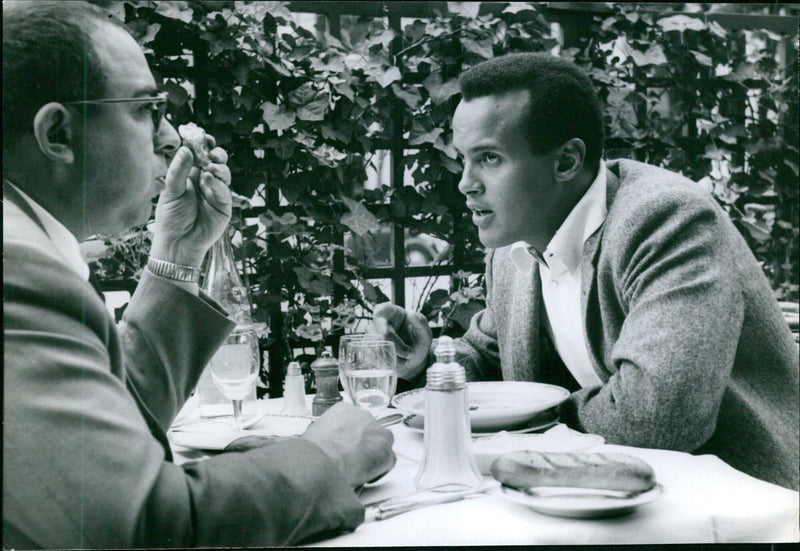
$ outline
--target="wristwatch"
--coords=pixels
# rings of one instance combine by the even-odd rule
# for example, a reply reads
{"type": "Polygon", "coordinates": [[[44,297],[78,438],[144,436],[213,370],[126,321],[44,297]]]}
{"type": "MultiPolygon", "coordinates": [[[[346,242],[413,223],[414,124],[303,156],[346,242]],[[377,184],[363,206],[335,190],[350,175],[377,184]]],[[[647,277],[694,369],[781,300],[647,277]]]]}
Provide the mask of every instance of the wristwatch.
{"type": "Polygon", "coordinates": [[[199,281],[200,273],[200,269],[194,267],[177,264],[157,259],[151,257],[148,259],[147,266],[148,270],[155,275],[177,281],[195,283],[199,281]]]}

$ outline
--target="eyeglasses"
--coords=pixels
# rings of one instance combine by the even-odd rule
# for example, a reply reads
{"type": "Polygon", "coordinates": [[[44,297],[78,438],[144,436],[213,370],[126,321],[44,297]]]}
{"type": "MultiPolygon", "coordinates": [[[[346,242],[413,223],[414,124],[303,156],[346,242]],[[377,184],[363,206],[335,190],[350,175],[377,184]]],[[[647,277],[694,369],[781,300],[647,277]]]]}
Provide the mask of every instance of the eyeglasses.
{"type": "Polygon", "coordinates": [[[123,103],[149,103],[154,127],[154,132],[157,132],[166,113],[168,96],[168,92],[162,92],[154,96],[132,98],[118,98],[98,99],[64,102],[63,105],[85,105],[83,104],[97,105],[123,103]]]}

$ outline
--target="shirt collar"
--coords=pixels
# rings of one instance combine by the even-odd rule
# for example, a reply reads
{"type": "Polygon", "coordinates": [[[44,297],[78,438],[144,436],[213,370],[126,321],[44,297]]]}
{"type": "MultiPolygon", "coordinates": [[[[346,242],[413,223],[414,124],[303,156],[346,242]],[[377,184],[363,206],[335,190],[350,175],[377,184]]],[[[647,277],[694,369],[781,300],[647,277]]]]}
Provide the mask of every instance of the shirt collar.
{"type": "Polygon", "coordinates": [[[13,188],[27,203],[39,219],[46,233],[58,252],[64,259],[70,268],[83,279],[88,281],[90,271],[80,252],[78,241],[73,234],[47,211],[26,194],[22,190],[7,179],[4,179],[5,183],[13,188]]]}
{"type": "Polygon", "coordinates": [[[607,214],[606,194],[607,180],[605,163],[601,160],[597,176],[588,189],[564,221],[551,240],[546,249],[544,255],[539,254],[523,241],[517,242],[512,245],[510,253],[512,261],[523,274],[531,271],[535,260],[547,267],[545,260],[554,256],[561,261],[570,273],[575,273],[579,268],[583,250],[583,244],[603,223],[607,214]]]}

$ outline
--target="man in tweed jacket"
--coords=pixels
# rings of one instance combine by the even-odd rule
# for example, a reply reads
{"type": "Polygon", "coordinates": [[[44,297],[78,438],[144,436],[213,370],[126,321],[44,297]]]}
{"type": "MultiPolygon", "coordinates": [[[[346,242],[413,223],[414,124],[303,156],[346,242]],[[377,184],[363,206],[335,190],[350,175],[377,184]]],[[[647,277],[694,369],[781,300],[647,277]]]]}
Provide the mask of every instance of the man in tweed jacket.
{"type": "MultiPolygon", "coordinates": [[[[573,393],[560,409],[561,420],[576,429],[604,436],[609,443],[713,454],[752,476],[794,489],[798,489],[798,351],[762,270],[728,216],[701,187],[676,173],[629,160],[601,161],[602,139],[601,108],[588,78],[569,62],[541,54],[512,54],[481,63],[461,76],[462,100],[453,118],[454,144],[465,159],[460,186],[488,252],[486,274],[487,306],[475,315],[465,336],[457,340],[458,358],[472,380],[515,380],[548,382],[568,387],[573,393]]],[[[398,342],[399,355],[410,357],[401,367],[403,379],[420,381],[432,339],[423,316],[383,304],[376,311],[376,325],[398,342]]]]}

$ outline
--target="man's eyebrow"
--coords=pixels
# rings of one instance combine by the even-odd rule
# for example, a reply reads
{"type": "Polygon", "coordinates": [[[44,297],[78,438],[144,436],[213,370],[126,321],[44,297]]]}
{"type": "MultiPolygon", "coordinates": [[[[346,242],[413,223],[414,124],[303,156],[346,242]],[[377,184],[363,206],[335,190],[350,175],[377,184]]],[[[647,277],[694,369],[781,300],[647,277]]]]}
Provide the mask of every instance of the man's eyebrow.
{"type": "MultiPolygon", "coordinates": [[[[469,148],[467,152],[471,154],[481,153],[487,151],[494,151],[498,149],[498,145],[492,142],[488,142],[486,143],[478,144],[469,148]]],[[[463,153],[457,148],[455,149],[460,153],[463,153]]]]}

